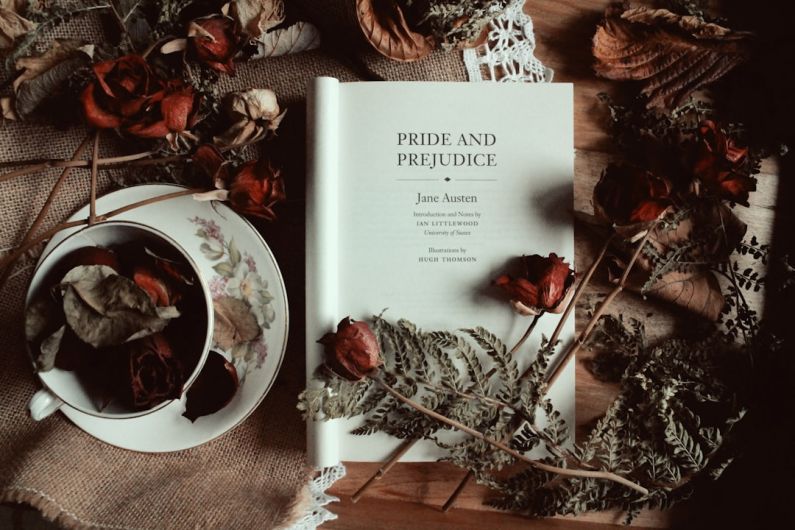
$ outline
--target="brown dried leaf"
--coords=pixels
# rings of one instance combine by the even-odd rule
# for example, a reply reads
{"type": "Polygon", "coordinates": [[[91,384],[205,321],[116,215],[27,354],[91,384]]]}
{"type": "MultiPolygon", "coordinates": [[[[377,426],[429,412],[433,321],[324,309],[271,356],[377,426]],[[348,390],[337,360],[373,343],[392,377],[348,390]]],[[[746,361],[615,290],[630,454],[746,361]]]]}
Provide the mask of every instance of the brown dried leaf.
{"type": "Polygon", "coordinates": [[[239,299],[227,296],[214,300],[215,320],[213,338],[215,343],[225,350],[229,350],[236,345],[256,339],[261,331],[255,315],[247,302],[239,299]]]}
{"type": "Polygon", "coordinates": [[[28,2],[21,0],[0,0],[0,50],[7,50],[13,48],[15,39],[26,34],[36,28],[36,24],[25,18],[20,14],[26,7],[28,2]]]}
{"type": "MultiPolygon", "coordinates": [[[[672,271],[664,275],[651,288],[647,290],[646,294],[677,305],[712,321],[717,320],[725,303],[717,278],[709,270],[699,270],[691,272],[672,271]]],[[[625,287],[633,292],[640,293],[649,274],[638,267],[633,269],[629,276],[625,287]]],[[[617,258],[612,258],[608,265],[608,271],[611,282],[617,283],[625,268],[626,264],[617,258]]]]}
{"type": "Polygon", "coordinates": [[[361,28],[366,38],[378,52],[394,60],[406,62],[418,60],[430,54],[435,47],[435,39],[431,36],[425,36],[412,30],[409,26],[400,5],[394,0],[357,0],[357,17],[361,28]]]}
{"type": "Polygon", "coordinates": [[[245,33],[250,37],[254,39],[258,38],[269,30],[283,22],[285,18],[284,0],[234,0],[223,8],[232,18],[236,20],[245,33]]]}
{"type": "Polygon", "coordinates": [[[94,45],[85,45],[82,41],[71,39],[56,39],[46,52],[41,55],[20,58],[15,63],[17,70],[21,71],[20,75],[14,80],[13,85],[15,96],[15,109],[17,114],[24,117],[34,111],[44,100],[53,95],[62,84],[83,64],[88,64],[93,57],[94,45]]]}
{"type": "Polygon", "coordinates": [[[252,59],[259,59],[273,57],[306,51],[317,48],[320,44],[320,34],[317,28],[308,22],[298,22],[286,28],[262,34],[256,41],[257,49],[256,53],[252,55],[252,59]]]}
{"type": "Polygon", "coordinates": [[[163,330],[171,319],[179,317],[179,313],[173,306],[163,307],[155,307],[148,294],[129,279],[116,273],[112,268],[102,265],[77,266],[68,272],[60,284],[63,294],[63,308],[67,324],[82,341],[96,348],[118,345],[150,335],[163,330]]]}
{"type": "MultiPolygon", "coordinates": [[[[699,210],[682,220],[673,229],[658,227],[653,229],[648,241],[661,254],[666,254],[672,247],[698,236],[693,232],[700,231],[709,231],[713,236],[706,239],[702,234],[699,238],[705,241],[693,250],[694,257],[698,257],[701,261],[713,263],[723,261],[728,257],[741,241],[747,229],[747,225],[737,217],[731,209],[724,204],[717,204],[709,203],[699,210]]],[[[651,270],[651,265],[647,256],[641,254],[638,259],[638,265],[647,270],[651,270]]]]}
{"type": "Polygon", "coordinates": [[[689,16],[681,16],[664,9],[654,9],[642,7],[627,9],[623,4],[615,3],[607,8],[604,19],[593,38],[593,52],[596,59],[596,74],[609,79],[643,81],[642,93],[648,97],[647,107],[676,107],[695,90],[715,81],[746,60],[750,54],[751,33],[733,30],[689,16]]]}

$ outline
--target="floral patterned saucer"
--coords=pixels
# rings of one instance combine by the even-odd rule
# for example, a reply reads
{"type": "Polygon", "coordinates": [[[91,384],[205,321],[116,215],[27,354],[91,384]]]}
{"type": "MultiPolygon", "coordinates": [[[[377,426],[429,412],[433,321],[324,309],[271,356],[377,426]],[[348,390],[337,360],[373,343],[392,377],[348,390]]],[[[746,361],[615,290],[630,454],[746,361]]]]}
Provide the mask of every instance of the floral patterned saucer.
{"type": "MultiPolygon", "coordinates": [[[[179,243],[194,260],[209,286],[214,300],[230,297],[246,301],[250,305],[262,331],[257,338],[234,346],[223,354],[237,367],[240,386],[233,400],[221,410],[192,422],[183,416],[184,400],[176,401],[156,412],[133,419],[104,419],[89,415],[67,406],[62,407],[62,412],[79,427],[93,436],[115,446],[143,452],[164,452],[182,450],[208,442],[227,432],[246,419],[260,403],[274,382],[283,358],[288,334],[288,313],[286,292],[280,270],[268,246],[254,227],[224,204],[194,201],[189,195],[137,208],[115,217],[149,225],[167,234],[179,243]]],[[[175,185],[153,184],[132,187],[113,192],[97,200],[97,210],[99,214],[136,202],[183,189],[175,185]]],[[[41,255],[45,256],[55,245],[80,227],[60,232],[49,243],[41,255]]],[[[88,214],[88,205],[74,214],[71,219],[85,218],[88,214]]],[[[213,349],[222,351],[217,344],[213,349]]]]}

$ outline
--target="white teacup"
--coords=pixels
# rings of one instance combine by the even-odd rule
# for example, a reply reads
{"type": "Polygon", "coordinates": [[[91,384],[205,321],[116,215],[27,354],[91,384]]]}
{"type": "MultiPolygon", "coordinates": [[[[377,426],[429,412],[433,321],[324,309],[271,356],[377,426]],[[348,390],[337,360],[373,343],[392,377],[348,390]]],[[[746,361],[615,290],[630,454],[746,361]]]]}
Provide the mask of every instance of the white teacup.
{"type": "MultiPolygon", "coordinates": [[[[170,248],[183,258],[191,268],[198,282],[191,287],[200,291],[204,307],[190,307],[204,324],[195,330],[201,335],[195,338],[196,343],[201,349],[196,365],[185,380],[182,391],[182,396],[197,378],[206,361],[212,341],[214,314],[211,293],[196,264],[183,248],[172,239],[156,229],[131,221],[105,221],[82,229],[70,235],[58,244],[45,256],[41,257],[31,280],[26,299],[26,309],[41,293],[52,287],[52,281],[61,281],[55,274],[59,265],[68,254],[77,249],[89,246],[96,247],[108,247],[134,241],[170,248]]],[[[33,395],[28,406],[32,418],[37,421],[45,418],[61,408],[64,404],[87,414],[108,419],[122,419],[138,417],[154,412],[168,405],[172,400],[167,400],[151,408],[143,410],[132,410],[114,401],[100,411],[97,406],[98,398],[80,380],[77,373],[56,368],[37,374],[45,387],[33,395]]]]}

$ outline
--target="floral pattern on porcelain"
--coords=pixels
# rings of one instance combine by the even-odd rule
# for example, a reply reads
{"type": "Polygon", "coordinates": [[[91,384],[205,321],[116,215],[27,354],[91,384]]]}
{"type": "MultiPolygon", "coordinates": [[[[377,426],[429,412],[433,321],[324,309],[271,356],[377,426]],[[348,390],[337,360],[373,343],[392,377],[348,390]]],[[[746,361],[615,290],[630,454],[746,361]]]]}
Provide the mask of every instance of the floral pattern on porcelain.
{"type": "MultiPolygon", "coordinates": [[[[266,359],[268,352],[264,331],[269,329],[277,316],[272,304],[273,297],[268,290],[268,283],[258,272],[256,262],[253,256],[245,250],[241,251],[236,244],[234,238],[227,239],[216,222],[195,216],[189,220],[197,226],[196,235],[202,239],[200,250],[205,257],[214,263],[213,268],[216,274],[208,279],[208,285],[214,300],[224,297],[231,297],[247,302],[262,331],[256,339],[235,345],[227,353],[236,367],[242,381],[250,370],[260,368],[266,359]]],[[[220,349],[216,343],[215,348],[220,349]]]]}

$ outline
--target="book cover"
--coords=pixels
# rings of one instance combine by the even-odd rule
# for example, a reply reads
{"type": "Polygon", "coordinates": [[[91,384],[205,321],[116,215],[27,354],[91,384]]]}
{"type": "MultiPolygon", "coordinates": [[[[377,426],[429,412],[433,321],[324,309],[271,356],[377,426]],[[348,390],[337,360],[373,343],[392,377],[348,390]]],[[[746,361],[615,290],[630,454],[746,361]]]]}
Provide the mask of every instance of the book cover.
{"type": "MultiPolygon", "coordinates": [[[[340,83],[334,78],[316,78],[309,87],[308,112],[307,263],[306,301],[307,315],[307,385],[323,357],[322,346],[314,342],[346,316],[363,321],[382,312],[389,321],[405,317],[427,331],[484,326],[510,345],[521,337],[531,318],[515,314],[505,299],[489,283],[520,255],[557,253],[573,266],[573,94],[571,84],[392,82],[340,83]]],[[[355,419],[308,423],[309,460],[316,466],[330,466],[340,461],[378,461],[386,459],[401,441],[382,434],[355,436],[349,432],[359,424],[355,419]]],[[[551,392],[550,398],[572,426],[574,418],[574,365],[570,363],[551,392]]],[[[542,317],[532,339],[517,353],[521,371],[535,355],[543,334],[549,337],[557,322],[557,316],[542,317]]],[[[408,461],[435,460],[444,454],[431,442],[419,442],[402,460],[408,461]]],[[[565,345],[573,338],[574,325],[571,318],[560,338],[565,345]]]]}

